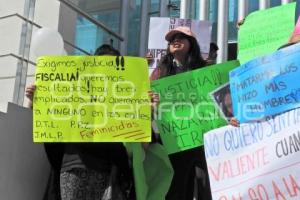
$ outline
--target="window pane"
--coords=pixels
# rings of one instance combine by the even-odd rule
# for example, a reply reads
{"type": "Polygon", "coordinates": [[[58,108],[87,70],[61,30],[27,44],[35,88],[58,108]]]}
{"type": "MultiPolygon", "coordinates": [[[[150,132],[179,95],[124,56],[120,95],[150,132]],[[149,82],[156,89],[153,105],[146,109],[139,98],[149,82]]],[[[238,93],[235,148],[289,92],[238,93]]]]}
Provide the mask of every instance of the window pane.
{"type": "Polygon", "coordinates": [[[237,39],[237,30],[236,26],[238,17],[238,0],[230,0],[229,3],[229,10],[228,27],[228,40],[231,41],[236,41],[237,39]]]}
{"type": "Polygon", "coordinates": [[[271,0],[270,3],[270,7],[278,6],[281,5],[281,0],[271,0]]]}
{"type": "Polygon", "coordinates": [[[211,40],[216,43],[217,41],[217,29],[218,13],[218,1],[216,0],[211,0],[209,6],[209,19],[212,23],[212,35],[211,40]]]}
{"type": "Polygon", "coordinates": [[[190,10],[189,8],[190,12],[188,18],[193,19],[199,19],[199,1],[201,0],[191,0],[190,6],[190,10]]]}
{"type": "Polygon", "coordinates": [[[248,0],[248,13],[250,13],[259,9],[259,0],[248,0]]]}
{"type": "MultiPolygon", "coordinates": [[[[119,40],[114,37],[101,28],[97,26],[85,18],[78,14],[76,22],[76,26],[75,33],[76,31],[75,40],[75,45],[83,49],[91,54],[95,52],[96,48],[104,43],[109,44],[113,42],[113,47],[118,48],[119,44],[119,40]]],[[[100,1],[82,0],[78,2],[78,7],[106,26],[114,32],[119,33],[120,21],[120,5],[121,7],[120,1],[112,0],[114,1],[100,1]]],[[[83,54],[83,53],[75,49],[75,54],[83,54]]]]}
{"type": "Polygon", "coordinates": [[[171,4],[175,4],[178,8],[179,9],[171,9],[170,12],[170,17],[177,18],[181,17],[180,16],[180,0],[171,0],[170,2],[171,4]]]}
{"type": "Polygon", "coordinates": [[[138,55],[139,47],[139,40],[140,34],[139,36],[140,30],[140,25],[141,7],[141,0],[135,0],[131,2],[133,3],[132,4],[129,9],[129,14],[128,33],[128,38],[127,55],[131,55],[133,56],[138,55]]]}
{"type": "Polygon", "coordinates": [[[151,9],[150,10],[151,16],[159,16],[159,10],[160,10],[159,6],[160,0],[151,0],[151,9]]]}

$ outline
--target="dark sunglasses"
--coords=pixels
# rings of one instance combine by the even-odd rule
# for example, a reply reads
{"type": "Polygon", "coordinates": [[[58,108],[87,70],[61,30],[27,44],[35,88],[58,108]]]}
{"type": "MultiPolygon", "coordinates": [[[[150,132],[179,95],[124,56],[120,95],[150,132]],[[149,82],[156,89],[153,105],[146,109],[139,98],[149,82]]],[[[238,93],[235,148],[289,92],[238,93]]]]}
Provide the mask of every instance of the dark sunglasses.
{"type": "Polygon", "coordinates": [[[187,36],[185,34],[181,33],[178,33],[176,34],[171,38],[169,42],[171,43],[174,42],[175,39],[180,40],[187,39],[187,36]]]}

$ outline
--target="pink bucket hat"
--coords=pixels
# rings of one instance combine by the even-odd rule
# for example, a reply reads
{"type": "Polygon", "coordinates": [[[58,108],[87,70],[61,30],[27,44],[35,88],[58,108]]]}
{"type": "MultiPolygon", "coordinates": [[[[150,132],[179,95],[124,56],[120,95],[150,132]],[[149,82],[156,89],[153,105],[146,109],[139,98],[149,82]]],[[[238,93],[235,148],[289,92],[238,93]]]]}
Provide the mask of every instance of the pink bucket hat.
{"type": "Polygon", "coordinates": [[[193,33],[189,27],[184,26],[180,26],[176,28],[172,30],[171,30],[165,35],[165,39],[168,41],[170,41],[174,35],[178,33],[182,33],[188,36],[193,37],[196,39],[196,37],[194,33],[193,33]]]}

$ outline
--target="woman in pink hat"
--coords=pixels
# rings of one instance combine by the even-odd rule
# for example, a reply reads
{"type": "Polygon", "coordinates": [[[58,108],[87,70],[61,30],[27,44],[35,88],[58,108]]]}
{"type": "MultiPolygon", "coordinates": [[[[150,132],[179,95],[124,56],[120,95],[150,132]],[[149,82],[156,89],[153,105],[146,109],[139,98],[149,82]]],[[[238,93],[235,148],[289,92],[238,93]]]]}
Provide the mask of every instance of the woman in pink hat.
{"type": "MultiPolygon", "coordinates": [[[[199,45],[194,34],[189,27],[182,27],[182,26],[168,32],[164,38],[168,41],[167,53],[161,60],[158,66],[149,79],[154,80],[161,78],[204,67],[206,64],[205,60],[202,58],[199,45]]],[[[209,184],[206,164],[204,150],[203,146],[168,155],[174,170],[173,179],[169,190],[166,196],[166,200],[192,200],[193,198],[194,189],[195,167],[198,166],[206,173],[206,185],[201,189],[200,193],[203,193],[203,199],[207,200],[211,199],[210,189],[209,184]]]]}
{"type": "Polygon", "coordinates": [[[180,26],[170,31],[166,34],[165,39],[169,42],[167,50],[167,54],[163,57],[158,65],[158,68],[153,73],[150,80],[153,80],[167,76],[172,75],[191,70],[195,69],[200,68],[206,65],[206,61],[202,58],[199,45],[194,34],[189,27],[180,26]]]}

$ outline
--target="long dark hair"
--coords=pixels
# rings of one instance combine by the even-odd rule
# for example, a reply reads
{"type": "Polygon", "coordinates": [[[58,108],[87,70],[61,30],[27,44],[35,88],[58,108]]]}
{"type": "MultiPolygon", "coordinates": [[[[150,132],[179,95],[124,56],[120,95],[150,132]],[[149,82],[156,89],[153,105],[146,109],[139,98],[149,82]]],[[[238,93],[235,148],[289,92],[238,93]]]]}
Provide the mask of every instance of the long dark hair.
{"type": "MultiPolygon", "coordinates": [[[[186,37],[188,40],[190,44],[190,48],[188,53],[187,54],[186,61],[183,66],[184,70],[188,71],[203,67],[206,65],[206,61],[202,58],[199,45],[198,44],[197,40],[193,37],[186,35],[186,37]]],[[[162,57],[158,66],[160,68],[161,74],[160,72],[160,77],[164,77],[167,76],[176,74],[175,70],[176,66],[174,66],[173,59],[174,61],[174,57],[170,52],[170,44],[168,44],[167,53],[166,55],[162,57]]]]}

